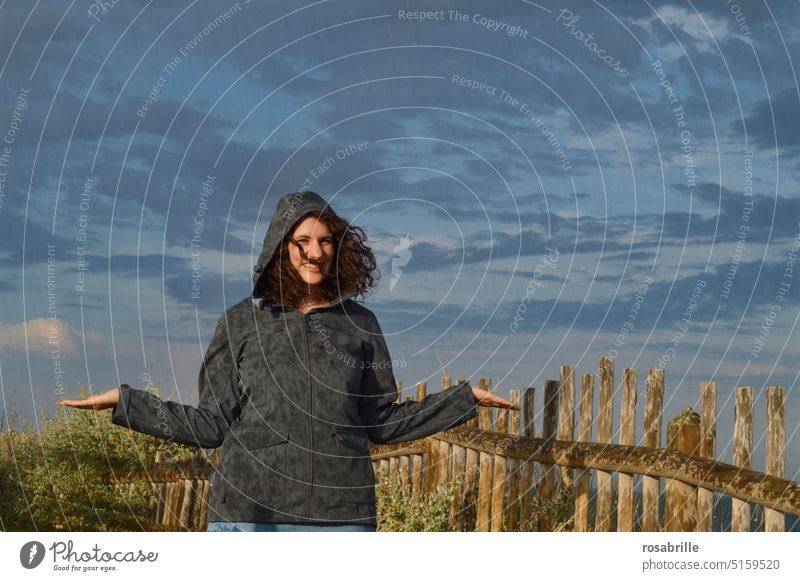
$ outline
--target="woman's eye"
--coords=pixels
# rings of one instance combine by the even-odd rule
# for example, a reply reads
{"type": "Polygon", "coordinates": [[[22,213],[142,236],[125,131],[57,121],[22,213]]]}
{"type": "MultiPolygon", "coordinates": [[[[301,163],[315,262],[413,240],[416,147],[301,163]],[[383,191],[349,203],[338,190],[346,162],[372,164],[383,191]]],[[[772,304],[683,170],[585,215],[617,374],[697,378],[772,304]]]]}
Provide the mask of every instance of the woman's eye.
{"type": "MultiPolygon", "coordinates": [[[[320,246],[321,245],[331,245],[335,242],[331,239],[324,239],[319,241],[320,246]]],[[[309,245],[309,240],[307,239],[303,239],[301,240],[297,240],[298,244],[304,247],[309,245]]]]}

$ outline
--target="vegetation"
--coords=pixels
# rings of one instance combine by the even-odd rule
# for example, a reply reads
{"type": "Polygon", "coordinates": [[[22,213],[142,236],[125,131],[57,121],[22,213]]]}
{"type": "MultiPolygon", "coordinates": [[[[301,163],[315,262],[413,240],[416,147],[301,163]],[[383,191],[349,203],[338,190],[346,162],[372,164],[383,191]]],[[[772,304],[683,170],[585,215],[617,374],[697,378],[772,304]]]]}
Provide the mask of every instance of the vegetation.
{"type": "Polygon", "coordinates": [[[426,497],[422,497],[408,486],[403,484],[399,475],[389,476],[383,472],[376,488],[378,530],[384,532],[446,532],[456,530],[449,521],[450,506],[462,480],[452,481],[439,487],[426,497]]]}
{"type": "MultiPolygon", "coordinates": [[[[391,476],[383,473],[376,487],[378,530],[390,532],[450,532],[474,530],[476,519],[479,478],[476,473],[472,479],[473,485],[471,491],[463,491],[464,475],[438,487],[433,493],[423,498],[403,484],[399,476],[391,476]],[[450,508],[455,497],[458,493],[465,494],[466,501],[460,514],[450,516],[450,508]]],[[[574,510],[576,491],[575,483],[569,482],[559,488],[550,499],[531,494],[531,518],[525,522],[519,523],[516,530],[527,532],[542,530],[557,532],[574,530],[574,510]]],[[[505,506],[510,507],[516,499],[512,499],[506,489],[505,506]]],[[[508,511],[504,515],[504,530],[508,530],[508,511]]]]}
{"type": "MultiPolygon", "coordinates": [[[[176,460],[191,454],[194,449],[155,438],[113,425],[110,410],[96,412],[63,408],[50,415],[40,411],[38,425],[30,421],[13,422],[0,436],[0,531],[57,530],[93,531],[145,530],[151,527],[142,520],[151,490],[144,481],[122,489],[107,484],[106,476],[141,469],[161,458],[176,460]]],[[[81,389],[81,398],[86,396],[81,389]]]]}
{"type": "MultiPolygon", "coordinates": [[[[113,425],[110,410],[95,412],[70,408],[60,408],[50,416],[40,410],[37,421],[12,421],[9,427],[0,433],[0,531],[89,531],[162,530],[159,526],[146,520],[147,506],[152,496],[151,486],[143,481],[128,485],[110,485],[109,477],[143,469],[157,463],[163,464],[191,458],[198,450],[113,425]]],[[[472,475],[473,488],[467,492],[463,488],[464,476],[440,486],[425,497],[403,484],[399,476],[382,475],[376,488],[378,527],[380,531],[401,532],[439,532],[473,530],[476,517],[479,479],[477,474],[472,475]],[[450,515],[456,493],[464,495],[465,501],[461,514],[450,515]]],[[[532,519],[517,526],[520,531],[539,530],[540,522],[548,523],[552,530],[573,530],[574,488],[570,486],[559,489],[551,500],[532,496],[532,519]]]]}
{"type": "Polygon", "coordinates": [[[548,530],[555,532],[574,531],[574,512],[576,491],[574,486],[563,486],[556,491],[552,498],[544,498],[536,495],[532,495],[531,506],[531,520],[520,524],[519,531],[531,531],[548,530]]]}

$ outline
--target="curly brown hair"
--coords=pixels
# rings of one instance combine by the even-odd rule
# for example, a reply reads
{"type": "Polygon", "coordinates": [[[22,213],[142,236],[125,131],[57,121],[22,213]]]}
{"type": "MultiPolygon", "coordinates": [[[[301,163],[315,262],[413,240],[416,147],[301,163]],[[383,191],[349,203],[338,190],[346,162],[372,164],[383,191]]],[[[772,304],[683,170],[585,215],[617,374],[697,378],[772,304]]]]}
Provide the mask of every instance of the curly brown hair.
{"type": "Polygon", "coordinates": [[[260,279],[256,293],[277,304],[282,304],[296,308],[305,302],[328,304],[338,297],[352,293],[365,296],[377,283],[377,264],[372,250],[366,245],[367,235],[360,227],[352,225],[337,215],[332,209],[328,208],[322,212],[308,212],[298,219],[291,230],[281,241],[280,249],[270,261],[260,279]],[[300,252],[301,256],[306,257],[302,247],[293,238],[294,233],[301,222],[308,216],[313,216],[328,226],[334,239],[334,261],[329,275],[319,285],[308,285],[292,265],[289,252],[289,244],[295,244],[300,252]]]}

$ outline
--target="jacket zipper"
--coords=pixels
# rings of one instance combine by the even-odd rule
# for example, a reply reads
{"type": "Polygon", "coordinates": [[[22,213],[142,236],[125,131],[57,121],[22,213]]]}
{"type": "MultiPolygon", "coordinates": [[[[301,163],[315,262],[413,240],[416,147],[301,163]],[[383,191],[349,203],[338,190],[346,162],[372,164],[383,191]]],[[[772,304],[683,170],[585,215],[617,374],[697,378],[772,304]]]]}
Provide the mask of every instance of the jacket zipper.
{"type": "Polygon", "coordinates": [[[308,513],[309,517],[313,517],[312,509],[313,503],[314,481],[314,457],[313,424],[312,376],[310,366],[310,344],[307,326],[307,318],[308,312],[303,317],[303,329],[306,341],[306,354],[307,362],[308,384],[307,404],[308,410],[308,417],[310,444],[311,456],[311,472],[308,497],[308,513]]]}

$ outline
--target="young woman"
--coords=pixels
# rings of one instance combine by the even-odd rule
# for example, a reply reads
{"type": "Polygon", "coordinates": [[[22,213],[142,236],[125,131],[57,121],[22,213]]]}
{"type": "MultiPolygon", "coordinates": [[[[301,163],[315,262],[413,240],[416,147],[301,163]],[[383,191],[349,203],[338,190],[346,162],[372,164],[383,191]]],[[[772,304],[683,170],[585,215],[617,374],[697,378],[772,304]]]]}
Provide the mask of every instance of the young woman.
{"type": "Polygon", "coordinates": [[[376,315],[353,299],[373,288],[376,263],[362,230],[341,219],[318,194],[306,191],[282,196],[272,218],[254,274],[252,295],[222,313],[205,354],[198,379],[200,403],[195,407],[161,399],[125,384],[85,400],[63,400],[62,405],[95,410],[113,408],[112,423],[151,435],[202,448],[221,448],[208,502],[209,531],[325,530],[372,531],[376,529],[375,483],[369,443],[395,443],[422,438],[460,424],[477,415],[476,404],[519,409],[506,400],[464,382],[454,388],[414,401],[395,403],[397,392],[392,362],[376,315]]]}

